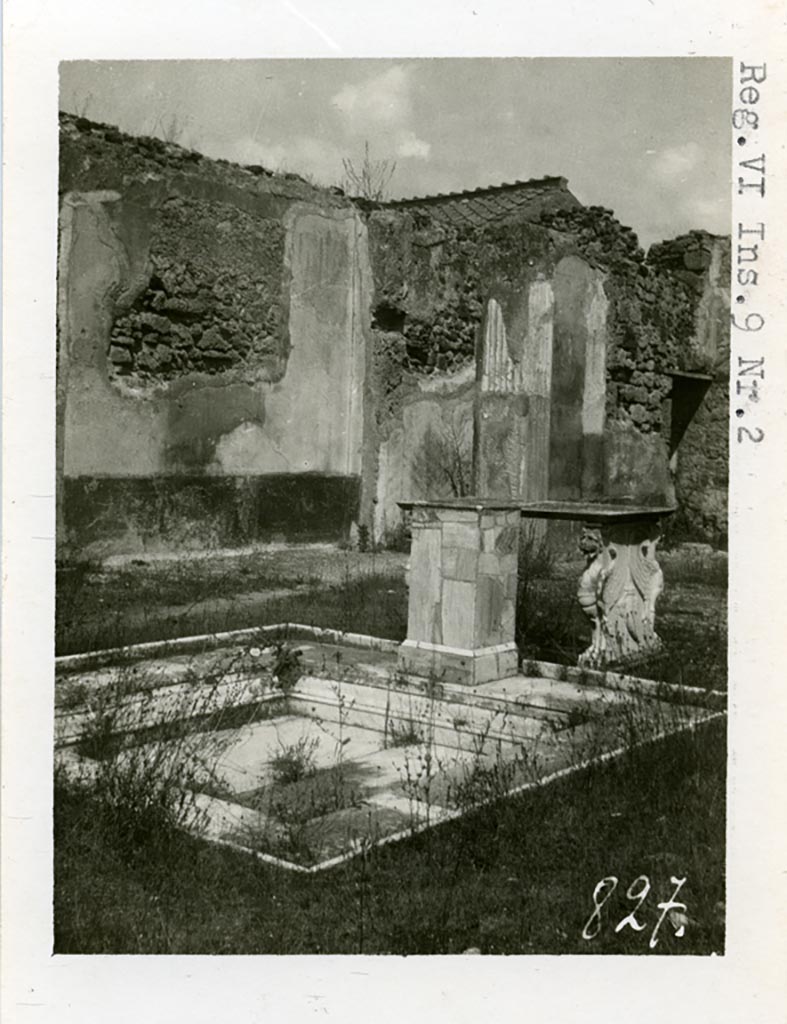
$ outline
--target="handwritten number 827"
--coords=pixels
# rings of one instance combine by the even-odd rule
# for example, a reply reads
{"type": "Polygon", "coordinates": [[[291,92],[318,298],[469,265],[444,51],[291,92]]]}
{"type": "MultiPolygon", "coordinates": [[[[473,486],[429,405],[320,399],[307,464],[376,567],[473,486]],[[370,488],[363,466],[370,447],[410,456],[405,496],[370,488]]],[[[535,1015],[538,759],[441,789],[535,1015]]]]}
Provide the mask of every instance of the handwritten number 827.
{"type": "MultiPolygon", "coordinates": [[[[591,940],[599,934],[602,926],[601,910],[618,886],[618,878],[614,876],[607,876],[597,883],[593,893],[594,908],[582,932],[583,939],[591,940]]],[[[629,927],[638,932],[644,930],[645,926],[636,919],[637,912],[651,890],[651,884],[647,875],[640,875],[632,882],[626,893],[628,899],[636,902],[636,907],[615,926],[615,933],[621,932],[624,928],[629,927]]],[[[669,880],[675,887],[670,899],[658,904],[661,914],[649,939],[649,948],[654,949],[658,943],[658,932],[667,914],[675,910],[686,911],[686,905],[675,900],[686,879],[673,877],[669,880]]],[[[685,930],[682,923],[676,931],[676,937],[682,937],[685,930]]]]}

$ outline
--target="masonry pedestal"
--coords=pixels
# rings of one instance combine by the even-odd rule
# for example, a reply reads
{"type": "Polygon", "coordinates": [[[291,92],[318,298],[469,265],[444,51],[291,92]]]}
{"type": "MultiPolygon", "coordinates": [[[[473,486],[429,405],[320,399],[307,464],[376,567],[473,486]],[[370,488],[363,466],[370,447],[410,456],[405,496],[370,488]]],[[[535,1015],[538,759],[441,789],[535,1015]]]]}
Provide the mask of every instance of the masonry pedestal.
{"type": "Polygon", "coordinates": [[[520,513],[518,507],[496,508],[468,501],[399,503],[411,512],[412,541],[409,568],[409,605],[407,638],[399,649],[398,664],[400,671],[441,681],[471,685],[512,676],[517,673],[518,657],[514,636],[520,513]]]}

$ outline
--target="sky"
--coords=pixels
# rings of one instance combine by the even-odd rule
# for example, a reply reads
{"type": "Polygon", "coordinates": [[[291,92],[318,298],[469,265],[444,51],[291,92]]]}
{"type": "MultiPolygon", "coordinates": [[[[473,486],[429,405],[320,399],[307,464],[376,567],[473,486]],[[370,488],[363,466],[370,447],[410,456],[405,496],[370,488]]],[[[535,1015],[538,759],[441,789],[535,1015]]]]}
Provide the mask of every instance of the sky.
{"type": "Polygon", "coordinates": [[[372,159],[397,162],[389,190],[391,198],[455,191],[549,175],[566,176],[570,190],[582,202],[611,208],[623,223],[635,229],[643,246],[699,227],[720,235],[730,233],[731,64],[725,58],[465,59],[400,59],[70,62],[61,64],[60,108],[135,134],[167,136],[208,156],[306,174],[322,185],[343,184],[343,157],[360,166],[366,142],[372,159]]]}

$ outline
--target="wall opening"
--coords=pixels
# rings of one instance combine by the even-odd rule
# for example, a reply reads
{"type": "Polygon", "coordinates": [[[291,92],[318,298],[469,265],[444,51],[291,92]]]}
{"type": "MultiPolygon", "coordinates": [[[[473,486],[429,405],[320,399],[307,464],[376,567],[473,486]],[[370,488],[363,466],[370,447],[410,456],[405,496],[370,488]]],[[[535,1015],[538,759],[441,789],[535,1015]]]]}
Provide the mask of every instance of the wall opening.
{"type": "Polygon", "coordinates": [[[404,312],[400,309],[387,303],[380,303],[373,312],[372,327],[380,331],[402,333],[404,329],[406,316],[404,312]]]}

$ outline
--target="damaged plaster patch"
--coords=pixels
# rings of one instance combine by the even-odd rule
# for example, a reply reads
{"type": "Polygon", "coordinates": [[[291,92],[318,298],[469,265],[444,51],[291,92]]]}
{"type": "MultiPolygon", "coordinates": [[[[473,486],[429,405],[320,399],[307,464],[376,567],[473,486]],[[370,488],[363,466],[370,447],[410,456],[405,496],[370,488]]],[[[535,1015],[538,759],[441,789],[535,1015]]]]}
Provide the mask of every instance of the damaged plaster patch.
{"type": "Polygon", "coordinates": [[[470,363],[453,373],[436,373],[429,377],[419,378],[417,381],[418,387],[422,392],[451,393],[460,388],[475,382],[476,368],[474,364],[470,363]]]}
{"type": "MultiPolygon", "coordinates": [[[[110,378],[115,382],[139,390],[151,389],[194,372],[217,376],[229,370],[250,382],[279,380],[284,375],[289,345],[284,297],[284,229],[278,221],[256,217],[225,202],[170,195],[152,215],[146,284],[128,303],[119,297],[109,343],[110,378]]],[[[140,257],[140,253],[129,253],[129,263],[140,257]]],[[[129,246],[138,241],[129,232],[129,246]]]]}
{"type": "Polygon", "coordinates": [[[250,386],[243,382],[201,376],[174,382],[171,386],[167,404],[167,435],[166,462],[171,469],[195,471],[202,471],[213,462],[217,446],[223,437],[230,434],[243,424],[254,423],[261,429],[266,416],[264,385],[250,386]]]}
{"type": "Polygon", "coordinates": [[[243,422],[232,431],[222,436],[215,448],[214,460],[208,470],[213,473],[236,475],[251,473],[276,472],[288,472],[292,468],[285,454],[267,434],[261,424],[252,422],[243,422]]]}

